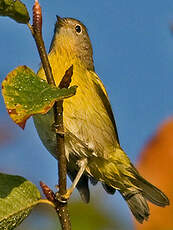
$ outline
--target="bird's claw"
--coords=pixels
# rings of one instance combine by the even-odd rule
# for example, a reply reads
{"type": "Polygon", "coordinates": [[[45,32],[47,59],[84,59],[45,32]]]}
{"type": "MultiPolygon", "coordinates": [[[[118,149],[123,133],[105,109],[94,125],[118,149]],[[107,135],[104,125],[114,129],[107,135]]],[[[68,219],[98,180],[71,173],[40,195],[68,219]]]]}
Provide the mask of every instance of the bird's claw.
{"type": "Polygon", "coordinates": [[[56,133],[60,135],[60,136],[64,136],[65,135],[65,131],[63,130],[59,130],[59,125],[56,125],[54,122],[52,125],[52,129],[53,131],[56,130],[56,133]]]}
{"type": "Polygon", "coordinates": [[[72,193],[70,189],[68,189],[66,193],[63,195],[61,195],[58,191],[56,194],[56,198],[59,202],[64,204],[67,203],[68,199],[70,198],[71,194],[72,193]]]}

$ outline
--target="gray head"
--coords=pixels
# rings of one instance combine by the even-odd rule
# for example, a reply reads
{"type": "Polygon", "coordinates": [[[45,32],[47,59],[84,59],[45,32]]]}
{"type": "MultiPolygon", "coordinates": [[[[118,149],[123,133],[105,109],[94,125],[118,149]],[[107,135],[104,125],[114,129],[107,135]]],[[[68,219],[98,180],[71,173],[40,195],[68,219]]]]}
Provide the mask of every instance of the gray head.
{"type": "Polygon", "coordinates": [[[51,45],[50,50],[53,50],[59,52],[59,54],[66,52],[68,56],[69,57],[73,59],[75,58],[79,58],[82,64],[84,64],[88,70],[89,69],[94,70],[93,59],[93,52],[91,42],[88,34],[87,29],[81,22],[75,19],[71,18],[61,18],[57,15],[57,21],[55,25],[54,36],[51,45]]]}

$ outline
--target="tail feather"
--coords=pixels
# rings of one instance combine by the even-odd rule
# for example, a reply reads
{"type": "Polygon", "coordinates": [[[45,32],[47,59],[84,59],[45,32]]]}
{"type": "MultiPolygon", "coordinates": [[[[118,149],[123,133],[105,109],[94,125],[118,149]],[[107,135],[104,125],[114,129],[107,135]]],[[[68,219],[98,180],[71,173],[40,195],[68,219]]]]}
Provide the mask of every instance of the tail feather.
{"type": "Polygon", "coordinates": [[[169,200],[167,196],[160,190],[145,179],[141,176],[140,175],[136,168],[131,163],[131,169],[130,169],[133,174],[135,178],[136,179],[130,178],[130,179],[132,183],[133,184],[139,188],[140,188],[144,197],[152,203],[156,205],[162,207],[166,207],[164,206],[169,205],[169,200]]]}
{"type": "Polygon", "coordinates": [[[147,200],[156,205],[162,207],[166,207],[164,206],[169,205],[169,200],[165,194],[160,190],[156,187],[140,176],[136,169],[133,166],[133,172],[135,179],[133,178],[129,178],[134,187],[127,188],[126,190],[120,192],[124,198],[127,202],[130,209],[137,220],[141,223],[145,220],[147,220],[150,214],[149,212],[149,208],[147,202],[147,200]]]}
{"type": "Polygon", "coordinates": [[[104,188],[107,193],[112,195],[115,194],[116,190],[116,189],[104,183],[102,183],[103,188],[104,188]]]}
{"type": "Polygon", "coordinates": [[[147,181],[139,175],[137,176],[136,185],[142,189],[142,194],[143,192],[144,197],[152,203],[156,205],[162,207],[166,207],[164,206],[169,205],[169,200],[165,194],[160,190],[156,187],[147,181]]]}
{"type": "Polygon", "coordinates": [[[126,201],[132,213],[136,219],[139,223],[143,223],[144,220],[148,220],[149,214],[150,216],[149,210],[148,203],[147,205],[146,199],[145,199],[140,191],[133,189],[135,190],[130,189],[122,192],[120,191],[123,197],[126,201]]]}

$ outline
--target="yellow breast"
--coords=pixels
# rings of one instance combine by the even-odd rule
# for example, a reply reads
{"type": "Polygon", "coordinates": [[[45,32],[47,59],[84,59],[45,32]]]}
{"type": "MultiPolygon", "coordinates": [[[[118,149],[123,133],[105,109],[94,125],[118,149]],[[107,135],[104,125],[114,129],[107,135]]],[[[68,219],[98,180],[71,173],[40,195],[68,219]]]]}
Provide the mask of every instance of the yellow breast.
{"type": "MultiPolygon", "coordinates": [[[[80,62],[77,58],[70,59],[70,55],[64,59],[58,54],[54,51],[50,51],[49,58],[55,80],[57,86],[64,75],[66,70],[73,64],[73,68],[74,67],[71,85],[76,85],[78,86],[76,95],[68,99],[64,100],[64,125],[65,129],[69,131],[78,138],[82,141],[91,149],[93,149],[94,153],[98,156],[108,157],[110,152],[114,152],[115,149],[118,144],[114,126],[107,111],[103,102],[102,96],[98,94],[97,88],[99,87],[107,97],[105,89],[101,81],[96,74],[92,71],[87,70],[80,62]]],[[[45,79],[43,69],[41,68],[38,73],[40,77],[45,79]]]]}

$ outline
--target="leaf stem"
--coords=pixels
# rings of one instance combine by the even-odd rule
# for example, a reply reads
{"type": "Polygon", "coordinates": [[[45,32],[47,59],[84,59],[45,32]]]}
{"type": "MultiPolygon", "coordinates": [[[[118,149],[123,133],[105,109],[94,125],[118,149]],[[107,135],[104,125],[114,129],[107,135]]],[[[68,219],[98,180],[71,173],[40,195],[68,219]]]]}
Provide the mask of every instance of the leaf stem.
{"type": "Polygon", "coordinates": [[[44,204],[49,204],[51,206],[55,208],[55,204],[52,202],[46,199],[41,199],[40,198],[39,203],[44,204]]]}

